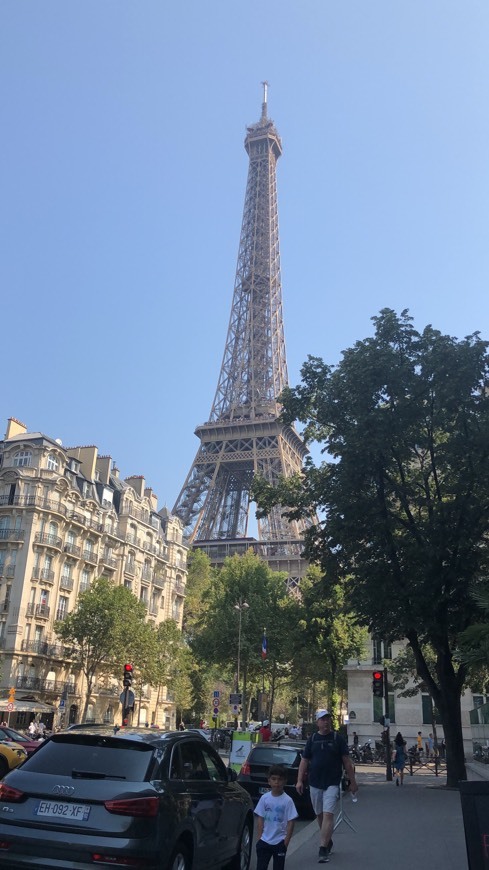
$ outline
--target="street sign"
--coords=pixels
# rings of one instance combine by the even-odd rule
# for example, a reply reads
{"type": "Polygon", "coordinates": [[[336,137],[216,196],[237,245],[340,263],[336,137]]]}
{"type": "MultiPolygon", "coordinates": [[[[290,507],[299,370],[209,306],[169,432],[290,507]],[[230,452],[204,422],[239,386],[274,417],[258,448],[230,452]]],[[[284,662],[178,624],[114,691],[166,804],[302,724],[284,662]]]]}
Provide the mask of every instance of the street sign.
{"type": "Polygon", "coordinates": [[[219,706],[220,702],[220,698],[218,697],[214,697],[212,703],[213,701],[214,706],[219,706]]]}
{"type": "Polygon", "coordinates": [[[239,711],[239,705],[236,704],[232,706],[232,712],[234,713],[238,713],[239,711]]]}
{"type": "Polygon", "coordinates": [[[213,710],[213,714],[217,716],[219,713],[219,707],[214,706],[213,710]]]}
{"type": "Polygon", "coordinates": [[[213,695],[214,698],[219,698],[220,696],[220,691],[216,690],[214,690],[213,695]]]}
{"type": "Polygon", "coordinates": [[[59,702],[58,709],[61,710],[65,708],[66,702],[62,697],[59,702]]]}
{"type": "MultiPolygon", "coordinates": [[[[127,707],[133,707],[135,702],[135,696],[133,691],[129,690],[127,693],[127,707]]],[[[126,699],[126,692],[124,691],[120,693],[119,699],[121,704],[124,704],[126,699]]]]}
{"type": "Polygon", "coordinates": [[[10,702],[8,704],[7,702],[6,708],[8,712],[12,712],[14,709],[14,703],[10,702]]]}
{"type": "Polygon", "coordinates": [[[229,696],[229,703],[231,706],[234,705],[240,705],[242,702],[242,697],[241,693],[231,693],[229,696]]]}

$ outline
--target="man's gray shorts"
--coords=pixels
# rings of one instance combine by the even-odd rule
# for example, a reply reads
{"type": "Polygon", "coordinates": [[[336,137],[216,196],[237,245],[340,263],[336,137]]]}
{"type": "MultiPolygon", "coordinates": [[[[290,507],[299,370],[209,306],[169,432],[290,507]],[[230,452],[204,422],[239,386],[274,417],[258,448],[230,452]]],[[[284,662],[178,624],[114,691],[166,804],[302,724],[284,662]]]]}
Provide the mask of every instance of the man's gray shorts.
{"type": "Polygon", "coordinates": [[[311,801],[315,814],[319,815],[323,813],[334,813],[335,808],[339,795],[339,786],[333,785],[325,789],[320,789],[310,786],[310,793],[311,801]]]}

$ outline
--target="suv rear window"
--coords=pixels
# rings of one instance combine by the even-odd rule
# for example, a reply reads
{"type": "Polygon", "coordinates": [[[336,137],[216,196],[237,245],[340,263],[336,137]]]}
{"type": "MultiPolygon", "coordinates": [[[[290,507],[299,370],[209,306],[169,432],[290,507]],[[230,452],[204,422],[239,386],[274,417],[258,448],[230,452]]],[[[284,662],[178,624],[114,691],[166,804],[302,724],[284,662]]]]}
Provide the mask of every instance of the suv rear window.
{"type": "Polygon", "coordinates": [[[94,774],[94,778],[122,778],[134,782],[143,781],[147,778],[148,769],[154,753],[154,747],[148,744],[125,741],[112,737],[94,735],[66,734],[54,736],[24,763],[23,769],[39,773],[70,777],[84,774],[90,779],[90,774],[94,774]]]}
{"type": "Polygon", "coordinates": [[[251,755],[250,762],[260,764],[278,764],[293,765],[298,757],[300,760],[300,753],[296,750],[288,750],[284,748],[267,746],[258,746],[253,749],[251,755]]]}

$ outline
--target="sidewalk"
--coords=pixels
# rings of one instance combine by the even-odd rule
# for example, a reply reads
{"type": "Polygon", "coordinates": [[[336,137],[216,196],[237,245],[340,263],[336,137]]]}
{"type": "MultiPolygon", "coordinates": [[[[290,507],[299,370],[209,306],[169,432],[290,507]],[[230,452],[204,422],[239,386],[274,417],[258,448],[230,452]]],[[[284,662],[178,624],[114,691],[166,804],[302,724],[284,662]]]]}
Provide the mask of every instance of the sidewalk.
{"type": "MultiPolygon", "coordinates": [[[[328,866],[340,870],[351,870],[355,866],[364,870],[377,870],[381,867],[408,870],[468,870],[460,796],[458,791],[445,789],[445,777],[428,776],[421,774],[406,778],[402,788],[385,781],[385,772],[381,774],[363,773],[357,769],[357,780],[359,784],[359,800],[353,804],[349,794],[343,798],[343,809],[355,829],[355,833],[343,820],[333,835],[334,847],[328,866]]],[[[319,831],[315,820],[292,838],[287,855],[286,870],[302,870],[318,863],[319,831]]],[[[468,779],[489,778],[488,766],[475,763],[475,772],[471,769],[472,763],[467,764],[468,779]]]]}

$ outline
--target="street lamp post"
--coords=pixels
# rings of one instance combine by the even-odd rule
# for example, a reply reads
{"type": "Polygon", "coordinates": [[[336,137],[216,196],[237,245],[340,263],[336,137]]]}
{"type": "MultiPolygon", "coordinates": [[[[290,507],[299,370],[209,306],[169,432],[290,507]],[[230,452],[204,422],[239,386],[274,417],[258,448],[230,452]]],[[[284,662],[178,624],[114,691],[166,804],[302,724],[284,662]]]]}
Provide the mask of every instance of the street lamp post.
{"type": "MultiPolygon", "coordinates": [[[[249,604],[240,596],[239,601],[233,606],[239,613],[238,636],[238,645],[237,666],[236,693],[239,694],[240,688],[240,676],[241,654],[241,642],[242,620],[242,616],[243,610],[249,609],[249,604]]],[[[242,703],[242,715],[245,713],[244,708],[244,703],[242,703]]],[[[245,700],[242,697],[242,702],[245,700]]]]}

